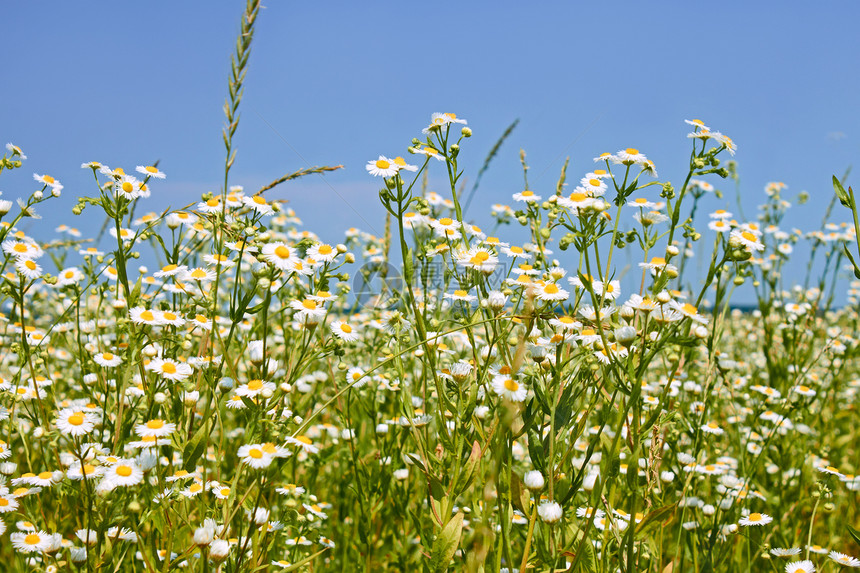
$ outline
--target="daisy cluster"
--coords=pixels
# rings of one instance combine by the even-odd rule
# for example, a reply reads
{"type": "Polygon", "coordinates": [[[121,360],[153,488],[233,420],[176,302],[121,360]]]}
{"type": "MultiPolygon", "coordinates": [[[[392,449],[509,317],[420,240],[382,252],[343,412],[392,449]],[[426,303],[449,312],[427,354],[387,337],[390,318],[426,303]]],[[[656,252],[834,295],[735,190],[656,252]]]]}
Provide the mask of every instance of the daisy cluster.
{"type": "MultiPolygon", "coordinates": [[[[464,118],[439,112],[408,148],[366,163],[392,224],[382,238],[352,227],[339,244],[302,229],[299,216],[282,202],[235,185],[163,213],[147,212],[147,202],[167,175],[156,165],[126,170],[88,161],[96,190],[78,201],[74,213],[100,209],[110,222],[103,240],[64,224],[48,242],[27,235],[23,222],[63,187],[51,175],[35,175],[40,189],[13,211],[11,202],[0,202],[0,243],[3,253],[0,330],[0,547],[15,570],[352,570],[359,563],[368,570],[773,570],[797,573],[860,565],[845,524],[858,520],[857,400],[860,384],[856,306],[860,282],[847,282],[849,305],[836,309],[833,292],[843,281],[843,246],[856,240],[853,226],[829,223],[813,233],[784,227],[786,184],[770,183],[756,220],[736,216],[716,200],[721,154],[737,151],[733,140],[692,119],[690,173],[682,187],[658,181],[655,164],[634,147],[596,156],[594,166],[569,182],[566,168],[550,188],[517,188],[490,209],[494,224],[484,230],[467,217],[459,158],[472,132],[464,118]],[[786,286],[782,274],[801,241],[826,265],[804,285],[786,286]],[[400,262],[402,276],[370,295],[350,292],[400,262]],[[732,293],[743,285],[752,286],[758,305],[749,313],[730,308],[732,293]],[[711,245],[701,265],[693,259],[699,245],[711,245]]],[[[27,156],[10,143],[2,165],[19,168],[27,156]]]]}

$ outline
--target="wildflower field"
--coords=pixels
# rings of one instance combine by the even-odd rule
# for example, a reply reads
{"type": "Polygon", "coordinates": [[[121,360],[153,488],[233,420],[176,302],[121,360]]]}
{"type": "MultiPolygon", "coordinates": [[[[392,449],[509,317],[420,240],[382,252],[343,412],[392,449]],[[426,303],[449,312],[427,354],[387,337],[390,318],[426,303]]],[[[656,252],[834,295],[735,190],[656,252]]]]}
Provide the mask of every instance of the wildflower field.
{"type": "MultiPolygon", "coordinates": [[[[832,572],[860,568],[860,364],[858,364],[858,246],[853,188],[830,174],[821,175],[832,191],[827,221],[797,230],[780,224],[789,208],[808,199],[803,194],[789,201],[784,183],[769,183],[756,218],[744,219],[715,206],[716,186],[735,175],[735,141],[698,119],[686,120],[686,179],[672,182],[660,178],[645,151],[629,148],[595,157],[590,172],[568,170],[567,162],[554,183],[530,186],[524,151],[521,189],[494,205],[475,205],[494,218],[492,229],[481,229],[463,211],[472,198],[464,177],[480,178],[506,137],[489,154],[481,173],[466,174],[458,160],[487,152],[470,148],[473,127],[452,112],[416,118],[414,139],[369,152],[365,176],[379,184],[381,237],[353,228],[338,243],[324,243],[277,194],[300,177],[338,169],[340,166],[306,168],[254,190],[231,178],[238,115],[259,3],[248,0],[234,56],[225,113],[223,188],[157,214],[146,203],[169,174],[154,165],[110,166],[91,160],[80,167],[92,173],[92,185],[50,240],[28,236],[26,223],[46,210],[63,190],[59,174],[34,173],[35,189],[8,189],[0,204],[0,571],[256,571],[832,572]],[[807,273],[797,285],[783,277],[796,249],[811,252],[807,273]],[[756,304],[744,312],[731,306],[736,289],[753,287],[756,304]],[[75,215],[107,223],[75,229],[75,215]]],[[[10,143],[0,161],[0,181],[5,170],[27,169],[27,150],[10,143]]]]}

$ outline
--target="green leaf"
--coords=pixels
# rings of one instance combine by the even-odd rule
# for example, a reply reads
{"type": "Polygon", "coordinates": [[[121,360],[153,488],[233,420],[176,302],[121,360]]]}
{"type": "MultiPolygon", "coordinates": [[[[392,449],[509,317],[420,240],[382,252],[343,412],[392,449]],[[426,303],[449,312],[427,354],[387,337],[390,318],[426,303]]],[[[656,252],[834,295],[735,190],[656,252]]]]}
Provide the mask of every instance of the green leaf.
{"type": "Polygon", "coordinates": [[[671,517],[674,513],[677,506],[677,502],[672,504],[656,509],[648,514],[643,519],[638,525],[636,531],[637,534],[641,534],[650,525],[659,523],[671,517]]]}
{"type": "Polygon", "coordinates": [[[860,266],[858,266],[847,245],[843,243],[842,247],[845,255],[848,258],[852,265],[854,274],[857,279],[860,279],[860,266]]]}
{"type": "Polygon", "coordinates": [[[463,526],[464,514],[460,512],[450,519],[434,541],[431,553],[431,567],[433,571],[440,572],[447,571],[450,562],[459,544],[463,526]]]}
{"type": "Polygon", "coordinates": [[[411,288],[413,280],[414,272],[414,256],[413,251],[410,247],[406,255],[406,258],[403,263],[404,265],[404,279],[406,284],[406,288],[411,288]]]}
{"type": "Polygon", "coordinates": [[[192,438],[186,445],[183,451],[183,458],[184,462],[183,469],[189,472],[194,472],[198,461],[202,455],[208,442],[208,437],[210,432],[205,421],[204,421],[192,438]]]}
{"type": "Polygon", "coordinates": [[[835,175],[831,177],[835,193],[841,204],[849,209],[853,209],[851,198],[835,175]]]}
{"type": "Polygon", "coordinates": [[[597,573],[597,560],[596,553],[592,544],[590,541],[586,540],[582,545],[582,550],[584,554],[582,562],[583,568],[590,573],[597,573]]]}
{"type": "Polygon", "coordinates": [[[511,472],[511,500],[514,507],[527,516],[529,515],[530,503],[530,495],[518,474],[511,472]]]}
{"type": "Polygon", "coordinates": [[[846,525],[847,529],[849,533],[856,543],[860,546],[860,532],[849,525],[846,525]]]}
{"type": "Polygon", "coordinates": [[[472,447],[471,452],[462,472],[460,479],[461,483],[459,486],[459,495],[466,491],[473,481],[476,467],[480,460],[481,456],[481,448],[478,441],[474,441],[472,447]]]}
{"type": "MultiPolygon", "coordinates": [[[[326,548],[314,554],[313,554],[283,570],[284,572],[296,571],[301,568],[315,559],[323,553],[329,549],[326,548]]],[[[268,569],[269,565],[264,565],[266,566],[262,566],[261,570],[268,569]]]]}
{"type": "Polygon", "coordinates": [[[528,446],[530,458],[536,469],[542,472],[544,471],[545,463],[545,458],[543,444],[536,431],[532,427],[528,433],[528,446]]]}

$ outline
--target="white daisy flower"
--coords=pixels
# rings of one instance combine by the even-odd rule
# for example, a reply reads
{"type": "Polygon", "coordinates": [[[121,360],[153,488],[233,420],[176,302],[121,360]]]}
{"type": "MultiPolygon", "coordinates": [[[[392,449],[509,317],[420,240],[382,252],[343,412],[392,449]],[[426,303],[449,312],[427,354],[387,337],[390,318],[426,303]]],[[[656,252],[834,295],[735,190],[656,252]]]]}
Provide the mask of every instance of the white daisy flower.
{"type": "Polygon", "coordinates": [[[262,469],[268,467],[273,462],[275,458],[263,451],[263,446],[260,444],[247,444],[239,448],[239,459],[241,459],[243,463],[248,465],[255,469],[262,469]]]}
{"type": "Polygon", "coordinates": [[[366,166],[366,170],[373,176],[391,177],[397,174],[400,167],[395,163],[395,161],[384,156],[380,155],[378,159],[369,161],[366,166]]]}
{"type": "Polygon", "coordinates": [[[138,436],[145,437],[156,437],[156,438],[168,436],[176,430],[176,423],[166,423],[164,420],[156,418],[135,426],[135,431],[138,436]]]}
{"type": "Polygon", "coordinates": [[[493,391],[498,395],[512,402],[523,402],[527,396],[527,390],[525,386],[516,381],[513,377],[506,375],[498,375],[493,378],[492,383],[493,391]]]}

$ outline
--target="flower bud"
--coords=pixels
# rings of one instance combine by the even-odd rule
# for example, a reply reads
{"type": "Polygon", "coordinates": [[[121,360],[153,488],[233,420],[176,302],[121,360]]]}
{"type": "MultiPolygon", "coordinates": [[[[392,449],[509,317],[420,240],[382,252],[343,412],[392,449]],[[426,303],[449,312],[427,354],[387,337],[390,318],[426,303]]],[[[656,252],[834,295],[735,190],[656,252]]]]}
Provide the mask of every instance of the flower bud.
{"type": "Polygon", "coordinates": [[[194,544],[200,547],[203,547],[211,544],[214,538],[214,528],[203,526],[195,529],[193,539],[194,544]]]}
{"type": "Polygon", "coordinates": [[[629,326],[623,326],[616,328],[614,332],[616,341],[625,347],[629,347],[637,337],[636,327],[629,326]]]}
{"type": "Polygon", "coordinates": [[[497,312],[504,308],[507,302],[507,298],[506,295],[499,291],[493,290],[488,294],[487,301],[489,306],[492,310],[497,312]]]}
{"type": "Polygon", "coordinates": [[[536,491],[543,489],[545,482],[544,478],[540,471],[533,470],[525,473],[523,479],[523,483],[529,490],[536,491]]]}
{"type": "Polygon", "coordinates": [[[562,518],[563,511],[560,505],[556,502],[552,501],[553,502],[546,502],[541,504],[538,509],[538,513],[542,521],[551,524],[558,522],[562,518]]]}
{"type": "Polygon", "coordinates": [[[209,547],[209,554],[212,560],[218,562],[222,562],[227,559],[228,555],[229,555],[230,545],[227,540],[219,539],[212,541],[209,547]]]}
{"type": "Polygon", "coordinates": [[[470,363],[463,361],[459,361],[453,365],[451,369],[451,374],[455,381],[459,383],[463,383],[468,377],[472,370],[472,366],[470,363]]]}

